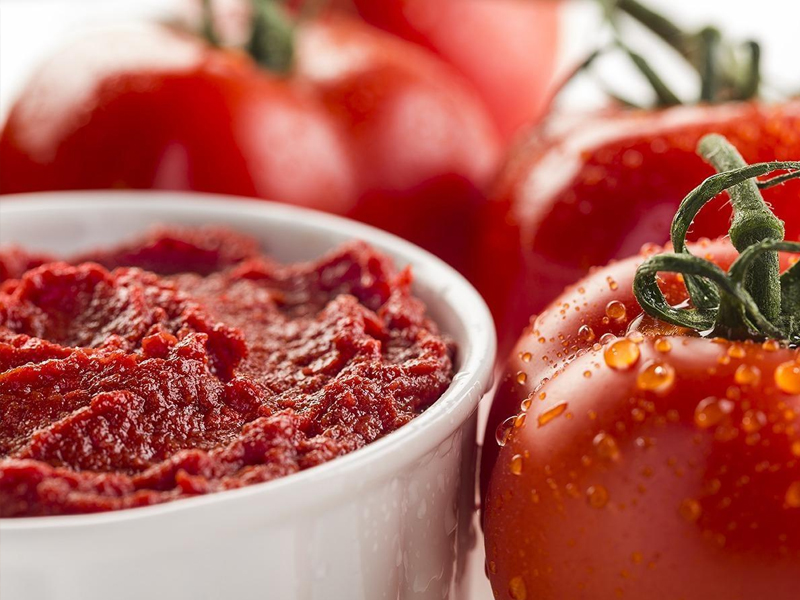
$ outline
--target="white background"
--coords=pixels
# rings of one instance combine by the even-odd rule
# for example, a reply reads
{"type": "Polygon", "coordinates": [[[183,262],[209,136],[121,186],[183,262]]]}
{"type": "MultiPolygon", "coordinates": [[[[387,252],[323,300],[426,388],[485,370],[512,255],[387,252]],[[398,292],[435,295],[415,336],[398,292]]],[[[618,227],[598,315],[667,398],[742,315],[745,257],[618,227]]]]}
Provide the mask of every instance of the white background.
{"type": "MultiPolygon", "coordinates": [[[[112,22],[146,16],[166,17],[192,0],[0,0],[0,119],[5,118],[11,102],[23,84],[29,70],[66,40],[89,29],[112,22]]],[[[800,93],[800,68],[796,59],[800,54],[800,0],[650,0],[648,5],[663,11],[691,29],[715,22],[736,38],[757,37],[763,44],[765,80],[778,89],[800,93]]],[[[593,0],[571,0],[562,12],[563,34],[559,64],[566,66],[585,54],[596,41],[602,39],[597,3],[593,0]]],[[[666,71],[671,82],[678,80],[677,90],[688,97],[696,87],[695,83],[668,53],[661,53],[643,36],[633,35],[637,48],[647,51],[650,57],[655,50],[664,60],[654,60],[656,66],[666,71]]],[[[647,94],[646,88],[623,61],[610,60],[603,64],[604,79],[633,96],[647,94]]],[[[570,105],[585,105],[598,100],[599,96],[587,84],[575,86],[566,96],[570,105]]]]}

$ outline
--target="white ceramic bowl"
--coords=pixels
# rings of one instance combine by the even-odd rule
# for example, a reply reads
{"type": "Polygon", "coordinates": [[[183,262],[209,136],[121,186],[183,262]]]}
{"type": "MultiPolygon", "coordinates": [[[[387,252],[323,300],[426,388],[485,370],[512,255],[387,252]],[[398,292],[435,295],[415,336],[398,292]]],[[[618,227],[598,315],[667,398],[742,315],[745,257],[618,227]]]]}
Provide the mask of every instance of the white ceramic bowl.
{"type": "Polygon", "coordinates": [[[393,257],[398,265],[411,264],[415,275],[415,293],[427,303],[432,317],[459,345],[457,373],[448,391],[420,417],[370,446],[326,464],[277,481],[152,507],[97,515],[0,520],[0,598],[11,600],[125,600],[129,599],[210,600],[391,600],[456,598],[471,538],[476,406],[489,387],[495,352],[495,337],[491,317],[481,298],[459,274],[425,251],[384,232],[340,218],[271,203],[190,194],[133,192],[84,192],[5,196],[0,201],[0,243],[62,253],[119,242],[155,223],[224,224],[258,237],[268,252],[284,262],[315,258],[343,241],[359,237],[393,257]]]}

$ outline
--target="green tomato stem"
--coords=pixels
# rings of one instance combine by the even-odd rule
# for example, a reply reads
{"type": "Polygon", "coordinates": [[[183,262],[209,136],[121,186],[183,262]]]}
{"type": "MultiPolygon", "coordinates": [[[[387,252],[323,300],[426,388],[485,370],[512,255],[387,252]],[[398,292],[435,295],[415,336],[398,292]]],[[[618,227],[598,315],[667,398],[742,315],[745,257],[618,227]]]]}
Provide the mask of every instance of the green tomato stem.
{"type": "Polygon", "coordinates": [[[202,34],[211,46],[219,46],[219,40],[214,22],[213,0],[202,0],[202,34]]]}
{"type": "MultiPolygon", "coordinates": [[[[771,211],[763,199],[756,183],[752,178],[729,189],[733,210],[733,220],[729,232],[734,247],[741,253],[749,247],[763,241],[780,241],[784,239],[784,225],[771,211]]],[[[745,285],[746,289],[754,299],[762,314],[773,323],[781,315],[781,297],[779,261],[777,252],[769,252],[759,257],[749,270],[745,285]]],[[[748,166],[738,150],[722,136],[714,134],[703,137],[699,144],[697,152],[720,173],[748,166]]],[[[730,307],[722,306],[726,311],[730,307]]]]}
{"type": "Polygon", "coordinates": [[[778,161],[748,165],[734,147],[722,136],[711,134],[701,140],[697,151],[720,172],[708,178],[684,198],[676,213],[671,230],[674,252],[651,257],[639,267],[634,282],[634,294],[645,312],[669,323],[732,339],[769,338],[800,344],[800,267],[794,266],[780,276],[778,251],[800,253],[800,243],[783,241],[784,233],[783,223],[772,213],[758,190],[800,178],[800,161],[778,161]],[[709,202],[726,190],[730,193],[734,216],[730,229],[731,240],[740,255],[726,274],[708,260],[692,255],[686,245],[686,235],[696,215],[709,202]],[[658,285],[657,272],[675,272],[683,275],[691,301],[691,308],[670,307],[658,285]],[[777,171],[786,172],[757,183],[755,178],[772,174],[777,171]]]}
{"type": "MultiPolygon", "coordinates": [[[[701,87],[698,97],[701,103],[719,103],[735,100],[748,100],[758,96],[760,84],[760,46],[755,42],[734,43],[723,35],[721,31],[710,25],[696,32],[688,32],[666,17],[649,8],[638,0],[602,0],[608,20],[620,36],[615,17],[619,13],[624,13],[645,27],[677,52],[700,75],[701,87]]],[[[653,86],[660,106],[671,106],[671,97],[666,103],[657,86],[653,86]]],[[[653,73],[652,77],[645,74],[651,84],[655,81],[664,86],[663,79],[653,73]]],[[[642,69],[632,55],[637,68],[642,69]]]]}
{"type": "Polygon", "coordinates": [[[282,4],[277,0],[251,0],[253,11],[251,36],[246,49],[260,65],[277,74],[286,74],[292,69],[294,58],[294,45],[295,29],[293,21],[282,4]]]}
{"type": "MultiPolygon", "coordinates": [[[[295,27],[294,20],[287,11],[282,0],[250,0],[252,12],[251,23],[251,33],[245,48],[258,64],[270,71],[282,75],[287,74],[292,68],[294,61],[294,47],[295,27]]],[[[202,0],[202,13],[201,34],[211,46],[218,47],[222,44],[215,23],[215,16],[213,8],[213,0],[202,0]]]]}

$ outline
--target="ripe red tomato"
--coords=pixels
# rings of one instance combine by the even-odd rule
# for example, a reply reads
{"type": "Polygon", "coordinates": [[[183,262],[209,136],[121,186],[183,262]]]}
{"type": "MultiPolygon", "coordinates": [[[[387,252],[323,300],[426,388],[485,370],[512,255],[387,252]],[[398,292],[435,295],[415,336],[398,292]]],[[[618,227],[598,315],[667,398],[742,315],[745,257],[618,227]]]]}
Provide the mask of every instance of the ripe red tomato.
{"type": "MultiPolygon", "coordinates": [[[[633,280],[636,269],[646,256],[659,250],[655,245],[635,256],[594,270],[586,277],[568,288],[548,307],[526,327],[507,360],[494,397],[487,425],[481,465],[481,491],[485,494],[500,448],[496,441],[508,432],[508,426],[533,391],[540,388],[580,354],[590,349],[607,335],[624,336],[632,322],[642,313],[632,291],[633,280]],[[609,308],[617,318],[608,317],[609,308]]],[[[729,245],[709,244],[704,242],[702,248],[693,248],[695,254],[713,252],[721,266],[727,267],[735,255],[729,245]]],[[[675,277],[665,276],[663,287],[670,301],[676,304],[685,298],[685,288],[677,283],[675,277]]],[[[680,333],[676,330],[668,333],[680,333]]]]}
{"type": "Polygon", "coordinates": [[[453,66],[474,84],[504,136],[509,139],[522,126],[539,120],[547,106],[551,80],[554,73],[558,36],[558,14],[560,3],[555,0],[381,0],[352,0],[359,14],[368,22],[431,50],[453,66]]]}
{"type": "MultiPolygon", "coordinates": [[[[515,347],[493,407],[492,426],[511,414],[510,420],[501,428],[502,449],[487,440],[482,473],[486,494],[484,508],[488,574],[497,598],[630,598],[704,600],[713,598],[789,600],[796,597],[797,572],[800,567],[800,500],[800,365],[797,351],[772,342],[712,342],[647,317],[636,323],[641,311],[630,289],[634,273],[642,255],[597,270],[568,290],[540,316],[515,347]],[[638,332],[623,338],[632,327],[638,332]],[[529,408],[520,414],[521,401],[529,408]]],[[[716,242],[693,249],[726,269],[736,255],[727,242],[716,242]]],[[[661,286],[672,305],[687,297],[679,278],[665,275],[661,286]]]]}
{"type": "MultiPolygon", "coordinates": [[[[729,138],[749,162],[800,157],[800,100],[776,105],[749,103],[674,108],[657,111],[611,110],[593,114],[551,117],[509,154],[488,202],[476,254],[477,284],[497,319],[501,350],[508,350],[532,315],[541,311],[567,286],[585,275],[590,267],[633,254],[645,243],[665,243],[670,221],[682,197],[714,171],[693,152],[701,136],[715,131],[729,138]]],[[[768,189],[764,195],[787,224],[787,239],[800,239],[800,205],[791,186],[768,189]]],[[[730,220],[730,211],[722,198],[699,216],[692,229],[692,238],[723,236],[730,220]]]]}
{"type": "Polygon", "coordinates": [[[349,18],[332,16],[303,23],[297,32],[294,69],[284,77],[266,71],[238,50],[212,48],[200,39],[153,25],[90,37],[59,53],[36,75],[12,109],[0,141],[0,162],[3,168],[1,192],[121,187],[195,190],[254,196],[320,209],[366,221],[422,245],[462,269],[476,228],[476,214],[484,198],[483,188],[494,173],[500,150],[498,137],[478,98],[451,69],[423,50],[349,18]]]}

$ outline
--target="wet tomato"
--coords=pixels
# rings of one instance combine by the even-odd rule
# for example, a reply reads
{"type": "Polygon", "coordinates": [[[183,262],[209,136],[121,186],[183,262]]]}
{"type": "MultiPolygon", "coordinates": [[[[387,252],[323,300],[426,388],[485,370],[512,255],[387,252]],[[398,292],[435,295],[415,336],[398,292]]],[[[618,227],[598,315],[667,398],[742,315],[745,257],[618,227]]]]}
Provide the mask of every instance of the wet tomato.
{"type": "MultiPolygon", "coordinates": [[[[653,323],[642,316],[642,310],[631,291],[636,268],[651,254],[662,250],[652,245],[638,255],[594,270],[586,277],[567,289],[525,329],[505,364],[503,374],[493,400],[487,428],[481,467],[481,488],[485,492],[504,439],[513,429],[509,427],[523,408],[539,406],[535,400],[543,400],[547,395],[538,398],[535,393],[558,374],[579,355],[592,351],[599,352],[604,342],[611,338],[624,337],[633,323],[649,326],[653,323]]],[[[729,244],[704,242],[692,248],[695,252],[712,255],[720,266],[727,268],[736,254],[729,244]]],[[[662,286],[668,298],[676,304],[686,299],[685,287],[674,277],[665,276],[662,286]]],[[[675,328],[663,330],[665,335],[682,333],[675,328]]],[[[592,386],[594,380],[588,376],[581,384],[592,386]]],[[[665,326],[658,323],[659,332],[665,326]]]]}
{"type": "Polygon", "coordinates": [[[473,90],[450,67],[416,46],[350,18],[334,15],[305,22],[296,30],[293,64],[284,74],[272,73],[239,49],[212,47],[200,38],[154,25],[88,36],[57,54],[37,73],[13,107],[0,140],[1,192],[98,188],[150,188],[192,190],[254,196],[323,210],[368,222],[412,240],[461,268],[473,240],[477,212],[484,199],[484,188],[494,173],[500,150],[498,134],[473,90]]]}
{"type": "MultiPolygon", "coordinates": [[[[678,336],[674,328],[639,322],[641,333],[625,334],[641,313],[629,289],[639,256],[594,272],[547,310],[517,344],[493,408],[493,429],[505,444],[501,449],[487,441],[482,473],[492,473],[484,508],[489,577],[499,598],[753,598],[794,599],[797,572],[800,563],[800,398],[800,369],[796,352],[772,343],[711,343],[708,339],[678,336]],[[500,416],[512,415],[504,426],[500,416]]],[[[722,265],[731,261],[731,248],[714,244],[705,249],[722,265]]],[[[681,285],[672,278],[666,284],[674,301],[681,299],[681,285]]]]}
{"type": "MultiPolygon", "coordinates": [[[[748,189],[730,187],[736,215],[729,238],[690,245],[693,255],[650,247],[638,255],[595,270],[566,291],[529,325],[513,350],[493,404],[481,468],[488,575],[497,598],[631,598],[700,600],[712,598],[789,600],[796,597],[796,574],[800,566],[800,365],[797,328],[793,320],[799,304],[791,301],[800,269],[794,256],[769,254],[774,249],[800,252],[800,244],[781,241],[783,225],[770,214],[751,181],[748,189]],[[719,296],[708,296],[687,290],[687,274],[693,272],[719,284],[719,296]],[[761,320],[768,313],[765,289],[773,285],[784,302],[779,315],[761,320]],[[775,267],[744,267],[756,253],[775,267]],[[663,297],[663,306],[653,300],[652,284],[663,297]],[[727,323],[746,322],[746,333],[727,323]],[[742,242],[744,229],[757,236],[742,242]],[[753,283],[756,279],[774,277],[764,285],[753,283]],[[705,331],[713,314],[713,334],[705,331]],[[758,330],[780,331],[776,338],[758,330]]],[[[729,176],[742,158],[733,152],[715,166],[729,165],[721,176],[729,176]]],[[[673,228],[673,240],[683,245],[683,234],[673,228]]],[[[722,149],[704,153],[713,162],[722,149]]],[[[703,202],[710,202],[718,192],[712,189],[703,202]]],[[[675,222],[681,224],[688,198],[675,222]]]]}

